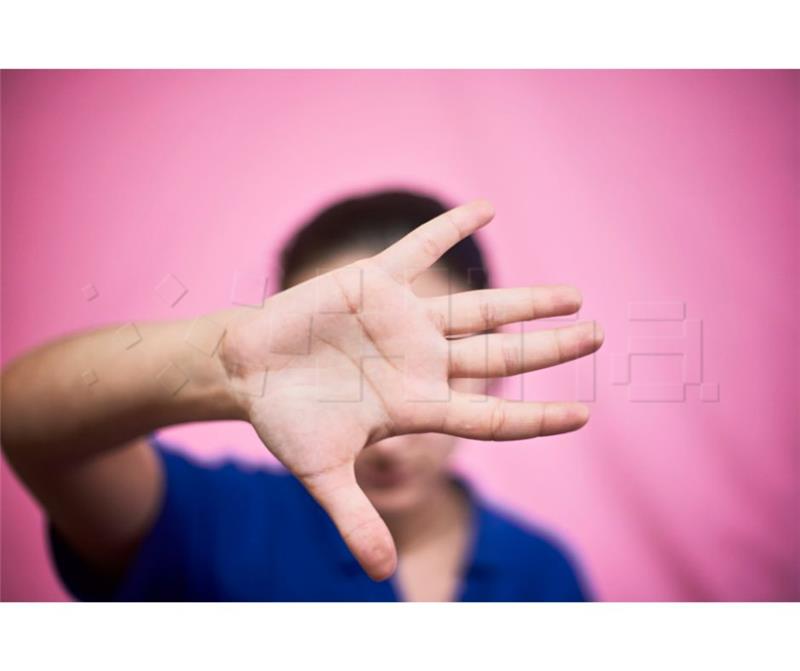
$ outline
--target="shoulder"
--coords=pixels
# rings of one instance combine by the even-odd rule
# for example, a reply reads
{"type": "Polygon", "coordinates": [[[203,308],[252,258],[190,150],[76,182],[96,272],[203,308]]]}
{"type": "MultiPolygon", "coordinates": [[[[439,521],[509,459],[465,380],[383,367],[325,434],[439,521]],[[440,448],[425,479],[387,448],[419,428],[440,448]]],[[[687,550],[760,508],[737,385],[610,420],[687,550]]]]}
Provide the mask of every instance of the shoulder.
{"type": "Polygon", "coordinates": [[[265,542],[273,547],[279,541],[288,552],[311,547],[321,535],[320,531],[328,522],[321,508],[295,477],[285,471],[228,460],[212,463],[202,463],[163,444],[156,444],[156,449],[162,460],[165,476],[164,498],[160,517],[155,524],[154,535],[164,538],[171,537],[182,543],[193,553],[204,547],[215,547],[217,560],[224,561],[225,556],[263,555],[266,550],[265,542]]]}
{"type": "Polygon", "coordinates": [[[213,461],[205,461],[189,455],[173,444],[159,439],[154,439],[150,442],[159,457],[167,474],[181,479],[185,478],[223,486],[227,484],[243,484],[265,480],[280,486],[289,480],[289,476],[283,472],[263,466],[253,466],[226,458],[221,460],[213,461]]]}
{"type": "Polygon", "coordinates": [[[272,511],[271,520],[281,520],[281,515],[276,513],[310,505],[309,497],[296,479],[285,471],[226,460],[213,463],[202,463],[157,439],[152,444],[160,458],[165,478],[164,507],[178,509],[189,509],[202,514],[204,520],[237,515],[241,521],[249,520],[255,513],[262,517],[266,510],[272,511]]]}
{"type": "Polygon", "coordinates": [[[511,551],[506,556],[506,561],[510,563],[523,563],[527,565],[532,561],[547,563],[558,561],[566,561],[566,552],[561,543],[549,532],[500,507],[482,502],[480,504],[482,520],[492,535],[493,541],[497,546],[511,551]]]}
{"type": "Polygon", "coordinates": [[[514,580],[530,600],[553,600],[560,601],[587,600],[588,594],[578,569],[576,560],[560,539],[552,533],[494,505],[478,502],[479,512],[490,560],[500,568],[503,574],[514,580]]]}

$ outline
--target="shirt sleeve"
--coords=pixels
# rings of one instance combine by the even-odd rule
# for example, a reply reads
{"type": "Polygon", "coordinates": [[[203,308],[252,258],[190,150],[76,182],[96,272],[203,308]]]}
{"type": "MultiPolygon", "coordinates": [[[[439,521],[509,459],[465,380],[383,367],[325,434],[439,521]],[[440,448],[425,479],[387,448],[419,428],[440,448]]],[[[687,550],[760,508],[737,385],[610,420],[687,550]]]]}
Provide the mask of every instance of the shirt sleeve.
{"type": "Polygon", "coordinates": [[[217,521],[214,516],[219,514],[213,503],[224,479],[223,469],[209,469],[194,463],[153,440],[152,444],[160,460],[164,475],[164,488],[160,508],[150,530],[145,536],[121,578],[112,582],[97,573],[70,547],[52,524],[47,525],[51,553],[58,575],[69,592],[80,601],[161,601],[206,600],[203,585],[209,585],[212,570],[209,550],[217,521]]]}

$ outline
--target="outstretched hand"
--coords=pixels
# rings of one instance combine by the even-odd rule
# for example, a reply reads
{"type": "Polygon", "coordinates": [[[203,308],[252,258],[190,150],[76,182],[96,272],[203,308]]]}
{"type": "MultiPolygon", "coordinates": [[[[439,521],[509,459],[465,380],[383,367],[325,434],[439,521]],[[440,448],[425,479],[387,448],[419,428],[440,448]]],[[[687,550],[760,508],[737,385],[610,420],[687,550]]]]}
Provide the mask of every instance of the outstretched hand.
{"type": "Polygon", "coordinates": [[[479,200],[456,208],[421,226],[379,254],[319,276],[270,298],[263,309],[229,327],[221,352],[222,361],[246,409],[247,415],[266,446],[304,485],[329,514],[355,557],[374,580],[386,579],[396,570],[396,550],[387,527],[355,480],[354,464],[358,453],[371,443],[398,434],[433,432],[486,440],[513,440],[572,431],[586,424],[589,412],[583,404],[520,402],[456,391],[449,386],[452,378],[486,378],[519,374],[594,353],[603,339],[593,322],[517,335],[498,333],[482,334],[505,324],[573,313],[581,306],[578,291],[564,286],[471,291],[433,298],[417,298],[409,284],[456,243],[488,223],[494,215],[490,204],[479,200]]]}

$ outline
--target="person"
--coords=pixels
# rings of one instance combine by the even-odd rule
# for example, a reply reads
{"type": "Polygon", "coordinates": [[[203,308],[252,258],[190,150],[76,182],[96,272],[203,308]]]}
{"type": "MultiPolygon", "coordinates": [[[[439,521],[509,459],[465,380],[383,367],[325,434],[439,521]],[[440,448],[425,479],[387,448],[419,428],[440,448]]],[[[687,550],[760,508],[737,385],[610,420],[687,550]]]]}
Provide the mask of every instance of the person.
{"type": "Polygon", "coordinates": [[[483,503],[467,483],[449,473],[448,459],[458,438],[516,440],[577,430],[588,421],[588,409],[579,403],[505,401],[488,393],[487,380],[539,369],[595,352],[603,336],[594,322],[514,335],[498,331],[502,325],[576,312],[581,303],[579,291],[568,286],[489,288],[487,267],[473,233],[493,219],[493,207],[482,200],[448,210],[438,200],[416,192],[374,192],[345,200],[325,209],[295,235],[282,252],[283,290],[267,298],[261,308],[236,307],[188,320],[120,325],[67,337],[19,357],[2,372],[2,444],[8,460],[46,512],[52,555],[63,582],[76,597],[87,600],[241,600],[312,601],[405,600],[584,600],[588,594],[572,560],[552,537],[483,503]],[[248,421],[289,474],[225,463],[211,467],[195,463],[150,434],[177,423],[229,419],[248,421]]]}

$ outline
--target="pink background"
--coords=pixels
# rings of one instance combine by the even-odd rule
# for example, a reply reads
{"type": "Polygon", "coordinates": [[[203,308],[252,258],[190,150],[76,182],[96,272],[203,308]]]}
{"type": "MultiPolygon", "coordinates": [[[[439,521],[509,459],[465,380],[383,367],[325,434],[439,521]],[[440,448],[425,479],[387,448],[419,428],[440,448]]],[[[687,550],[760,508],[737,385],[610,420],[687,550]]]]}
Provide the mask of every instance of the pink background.
{"type": "MultiPolygon", "coordinates": [[[[349,191],[387,185],[420,186],[457,202],[479,196],[492,199],[499,215],[484,235],[499,284],[571,282],[584,290],[584,317],[602,321],[607,343],[594,360],[594,381],[574,364],[528,377],[523,388],[527,397],[575,398],[594,393],[592,421],[578,434],[513,444],[464,444],[458,462],[487,496],[558,532],[575,550],[599,598],[614,600],[797,600],[800,595],[798,420],[798,284],[799,83],[797,72],[167,72],[5,72],[2,76],[2,360],[67,331],[118,321],[186,316],[227,305],[236,272],[273,274],[274,252],[291,229],[316,207],[349,191]],[[629,336],[680,334],[680,322],[630,322],[630,302],[685,302],[686,318],[703,320],[703,381],[719,385],[719,402],[702,402],[699,385],[687,385],[685,402],[632,403],[627,384],[612,384],[613,365],[627,350],[629,336]],[[167,307],[153,288],[170,272],[190,290],[175,308],[167,307]],[[100,296],[88,302],[80,290],[92,282],[100,296]]],[[[8,600],[66,599],[50,567],[43,541],[43,519],[4,462],[2,477],[2,598],[8,600]]],[[[250,429],[242,423],[173,428],[166,433],[204,460],[231,454],[253,462],[269,459],[250,429]]],[[[681,356],[633,357],[632,381],[680,384],[681,356]]],[[[506,385],[505,394],[520,396],[519,379],[506,385]]]]}

